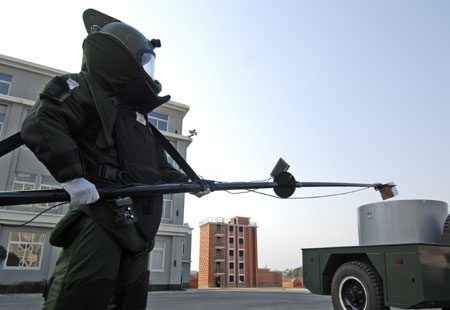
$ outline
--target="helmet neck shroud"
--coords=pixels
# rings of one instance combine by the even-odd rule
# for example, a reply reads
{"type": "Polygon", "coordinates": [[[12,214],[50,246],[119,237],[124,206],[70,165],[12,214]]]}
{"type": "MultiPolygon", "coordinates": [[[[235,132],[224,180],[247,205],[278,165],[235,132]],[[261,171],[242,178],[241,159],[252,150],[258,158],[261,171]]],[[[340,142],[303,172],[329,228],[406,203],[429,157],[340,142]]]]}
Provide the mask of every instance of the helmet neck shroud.
{"type": "Polygon", "coordinates": [[[115,92],[119,90],[131,81],[141,77],[145,77],[151,79],[128,48],[118,39],[111,35],[97,32],[88,35],[83,44],[84,59],[87,70],[98,83],[108,92],[115,92]]]}

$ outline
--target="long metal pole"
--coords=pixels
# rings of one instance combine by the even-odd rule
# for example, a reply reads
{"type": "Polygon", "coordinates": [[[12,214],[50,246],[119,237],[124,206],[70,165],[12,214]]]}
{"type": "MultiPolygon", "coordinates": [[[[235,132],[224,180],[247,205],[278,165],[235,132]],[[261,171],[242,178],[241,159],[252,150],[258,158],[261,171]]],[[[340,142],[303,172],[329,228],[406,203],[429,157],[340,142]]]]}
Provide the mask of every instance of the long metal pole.
{"type": "MultiPolygon", "coordinates": [[[[279,182],[212,182],[208,181],[202,185],[198,183],[176,183],[168,184],[123,186],[116,188],[104,188],[98,190],[101,199],[108,199],[123,196],[146,196],[158,194],[191,193],[195,193],[204,190],[206,185],[212,191],[237,190],[265,189],[272,188],[276,189],[285,186],[279,182]]],[[[71,201],[68,193],[62,189],[54,190],[13,191],[0,192],[0,206],[38,203],[71,201]]],[[[361,183],[346,183],[324,182],[295,182],[295,187],[374,187],[376,190],[385,185],[378,183],[371,184],[361,183]]]]}

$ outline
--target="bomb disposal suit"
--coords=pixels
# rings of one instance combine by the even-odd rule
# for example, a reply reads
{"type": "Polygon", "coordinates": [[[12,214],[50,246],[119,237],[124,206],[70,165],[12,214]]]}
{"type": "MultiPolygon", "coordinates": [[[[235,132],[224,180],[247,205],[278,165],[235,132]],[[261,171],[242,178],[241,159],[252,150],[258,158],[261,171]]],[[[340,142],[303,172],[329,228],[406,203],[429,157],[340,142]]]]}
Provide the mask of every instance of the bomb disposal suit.
{"type": "Polygon", "coordinates": [[[112,22],[88,35],[83,44],[83,67],[81,72],[54,78],[45,87],[22,128],[22,138],[25,143],[71,196],[70,210],[56,226],[50,238],[50,244],[63,248],[46,289],[44,309],[146,309],[149,276],[148,260],[160,222],[162,210],[162,195],[146,197],[125,197],[92,203],[99,198],[96,189],[135,183],[154,184],[164,182],[186,182],[188,177],[169,165],[163,148],[157,143],[147,121],[147,113],[170,99],[170,96],[158,97],[161,87],[146,71],[146,66],[151,69],[155,54],[153,49],[160,46],[157,40],[148,41],[139,31],[121,22],[112,22]]]}

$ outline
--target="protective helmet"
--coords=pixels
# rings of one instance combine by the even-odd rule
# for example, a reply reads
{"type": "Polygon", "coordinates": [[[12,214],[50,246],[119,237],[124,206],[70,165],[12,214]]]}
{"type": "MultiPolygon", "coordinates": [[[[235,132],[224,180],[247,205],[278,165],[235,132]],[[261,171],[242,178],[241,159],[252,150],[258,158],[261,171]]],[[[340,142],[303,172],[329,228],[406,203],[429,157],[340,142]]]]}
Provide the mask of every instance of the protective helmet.
{"type": "Polygon", "coordinates": [[[140,32],[136,29],[126,24],[115,18],[93,9],[86,9],[83,14],[83,20],[88,34],[95,32],[100,32],[112,35],[121,41],[130,51],[135,57],[138,63],[143,66],[146,72],[154,79],[154,72],[155,56],[154,49],[162,46],[160,40],[153,39],[150,41],[140,32]]]}
{"type": "Polygon", "coordinates": [[[118,21],[109,23],[99,30],[100,32],[112,35],[120,40],[130,51],[135,57],[138,62],[153,79],[154,77],[155,56],[154,49],[161,46],[160,41],[154,39],[150,41],[140,32],[136,29],[124,23],[118,21]]]}

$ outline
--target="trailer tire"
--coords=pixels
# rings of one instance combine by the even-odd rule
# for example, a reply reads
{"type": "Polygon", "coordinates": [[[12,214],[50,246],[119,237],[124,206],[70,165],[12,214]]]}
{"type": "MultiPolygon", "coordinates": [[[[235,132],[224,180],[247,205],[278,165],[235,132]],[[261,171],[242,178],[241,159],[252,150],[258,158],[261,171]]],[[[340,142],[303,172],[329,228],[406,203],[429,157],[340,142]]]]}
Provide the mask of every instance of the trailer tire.
{"type": "Polygon", "coordinates": [[[443,229],[443,233],[446,234],[450,234],[450,214],[449,214],[444,223],[443,229]]]}
{"type": "Polygon", "coordinates": [[[353,261],[342,264],[336,271],[333,277],[331,288],[332,303],[335,310],[385,310],[390,308],[384,305],[383,285],[379,276],[373,267],[364,263],[356,261],[353,261]]]}

